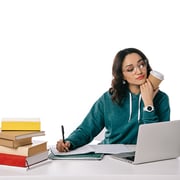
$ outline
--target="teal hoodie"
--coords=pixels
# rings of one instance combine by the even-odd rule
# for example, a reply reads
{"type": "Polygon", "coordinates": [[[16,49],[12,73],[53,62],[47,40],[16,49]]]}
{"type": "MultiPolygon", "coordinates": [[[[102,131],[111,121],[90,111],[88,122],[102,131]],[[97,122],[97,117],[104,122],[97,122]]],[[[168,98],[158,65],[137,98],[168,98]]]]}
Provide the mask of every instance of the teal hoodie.
{"type": "Polygon", "coordinates": [[[104,127],[106,128],[105,136],[101,143],[106,144],[114,144],[118,143],[125,144],[136,144],[137,138],[138,129],[140,124],[151,123],[165,121],[170,121],[170,112],[169,99],[167,95],[162,91],[158,91],[158,92],[153,101],[154,105],[154,111],[151,112],[143,111],[144,105],[140,94],[137,95],[130,93],[126,96],[124,100],[122,105],[120,106],[116,103],[112,101],[110,93],[106,92],[95,102],[90,111],[85,118],[81,124],[70,134],[66,141],[70,141],[72,146],[71,149],[74,149],[81,146],[86,144],[92,141],[95,136],[97,136],[104,127]]]}

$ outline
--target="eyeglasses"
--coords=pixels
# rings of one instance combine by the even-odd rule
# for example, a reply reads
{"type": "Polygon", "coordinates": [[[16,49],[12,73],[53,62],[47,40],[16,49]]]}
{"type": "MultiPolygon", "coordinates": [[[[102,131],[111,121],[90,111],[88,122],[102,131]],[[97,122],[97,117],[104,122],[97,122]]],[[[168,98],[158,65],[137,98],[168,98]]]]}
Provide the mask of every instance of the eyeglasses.
{"type": "Polygon", "coordinates": [[[140,60],[139,60],[136,66],[131,65],[131,64],[126,67],[123,71],[123,72],[132,73],[133,73],[137,72],[137,68],[140,70],[144,70],[147,66],[147,60],[146,59],[142,59],[140,60]]]}

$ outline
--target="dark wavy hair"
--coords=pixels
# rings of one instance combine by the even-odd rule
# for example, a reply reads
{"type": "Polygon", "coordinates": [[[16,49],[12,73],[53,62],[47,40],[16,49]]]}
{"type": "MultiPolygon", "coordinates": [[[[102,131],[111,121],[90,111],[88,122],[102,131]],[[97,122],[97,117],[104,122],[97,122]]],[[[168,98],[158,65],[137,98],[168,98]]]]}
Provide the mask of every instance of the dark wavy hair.
{"type": "Polygon", "coordinates": [[[132,53],[136,53],[141,56],[141,58],[146,60],[147,64],[147,76],[149,76],[149,74],[152,68],[150,67],[149,62],[147,58],[144,53],[139,50],[135,48],[127,48],[118,52],[115,57],[113,62],[112,71],[113,78],[112,80],[111,87],[109,90],[110,95],[111,93],[112,100],[120,105],[123,103],[123,100],[126,95],[127,94],[129,89],[128,88],[128,82],[124,83],[123,77],[122,66],[124,60],[127,55],[132,53]]]}

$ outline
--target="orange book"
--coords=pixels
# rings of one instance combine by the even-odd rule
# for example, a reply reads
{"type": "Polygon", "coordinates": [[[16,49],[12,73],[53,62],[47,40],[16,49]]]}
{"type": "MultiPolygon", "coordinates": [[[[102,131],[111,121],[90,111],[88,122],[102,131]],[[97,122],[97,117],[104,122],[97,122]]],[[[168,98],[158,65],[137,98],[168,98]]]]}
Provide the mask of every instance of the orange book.
{"type": "Polygon", "coordinates": [[[11,154],[16,155],[27,156],[29,157],[39,153],[43,152],[47,150],[47,142],[45,141],[33,141],[33,143],[28,145],[17,147],[19,148],[13,148],[2,146],[0,146],[0,153],[11,154]]]}
{"type": "Polygon", "coordinates": [[[26,138],[39,136],[43,136],[45,135],[45,131],[1,131],[0,129],[0,138],[5,139],[13,140],[17,140],[26,138]]]}
{"type": "Polygon", "coordinates": [[[16,140],[12,140],[0,138],[0,146],[4,146],[14,148],[18,148],[16,147],[27,145],[32,143],[32,139],[30,136],[29,138],[25,138],[16,140]]]}

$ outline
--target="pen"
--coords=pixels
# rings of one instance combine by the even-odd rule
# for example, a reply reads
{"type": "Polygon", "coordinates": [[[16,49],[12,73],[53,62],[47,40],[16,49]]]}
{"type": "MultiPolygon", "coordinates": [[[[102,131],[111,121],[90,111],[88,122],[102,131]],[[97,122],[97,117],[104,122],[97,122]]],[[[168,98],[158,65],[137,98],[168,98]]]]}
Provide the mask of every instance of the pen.
{"type": "Polygon", "coordinates": [[[62,124],[61,127],[62,137],[63,143],[65,143],[64,132],[64,126],[62,124]]]}

